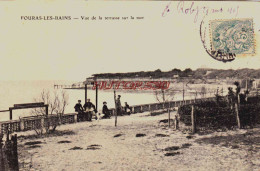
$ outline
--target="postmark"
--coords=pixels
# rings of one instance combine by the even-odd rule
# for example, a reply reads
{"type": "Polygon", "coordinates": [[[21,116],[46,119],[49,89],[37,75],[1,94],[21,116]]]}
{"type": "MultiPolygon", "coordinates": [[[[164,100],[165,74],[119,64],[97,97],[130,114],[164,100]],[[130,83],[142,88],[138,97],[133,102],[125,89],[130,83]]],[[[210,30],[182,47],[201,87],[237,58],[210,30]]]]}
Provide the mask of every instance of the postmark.
{"type": "Polygon", "coordinates": [[[228,20],[214,20],[209,22],[210,26],[209,27],[211,40],[210,38],[211,51],[216,53],[219,54],[226,54],[229,56],[231,56],[235,54],[235,56],[251,55],[255,54],[254,28],[253,27],[253,19],[232,19],[228,20]]]}
{"type": "MultiPolygon", "coordinates": [[[[228,52],[230,53],[224,52],[224,51],[220,49],[216,50],[212,50],[210,43],[210,40],[209,40],[211,36],[208,35],[210,35],[209,30],[209,24],[205,24],[204,18],[201,22],[200,27],[200,35],[201,41],[205,50],[209,56],[210,56],[214,59],[218,61],[225,62],[223,63],[234,61],[236,57],[236,54],[234,53],[228,52]]],[[[208,23],[207,21],[206,23],[208,23]]]]}

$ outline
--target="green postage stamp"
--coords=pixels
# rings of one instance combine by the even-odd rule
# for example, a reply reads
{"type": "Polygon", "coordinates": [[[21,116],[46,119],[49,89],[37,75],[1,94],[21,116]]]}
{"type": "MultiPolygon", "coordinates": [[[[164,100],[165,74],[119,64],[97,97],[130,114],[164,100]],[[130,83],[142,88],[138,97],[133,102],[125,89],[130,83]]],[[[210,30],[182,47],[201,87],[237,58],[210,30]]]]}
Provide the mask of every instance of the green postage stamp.
{"type": "Polygon", "coordinates": [[[254,28],[253,27],[253,19],[234,19],[230,20],[216,20],[210,21],[210,25],[211,45],[211,49],[214,51],[221,51],[224,53],[232,53],[237,55],[254,54],[255,54],[254,28]]]}

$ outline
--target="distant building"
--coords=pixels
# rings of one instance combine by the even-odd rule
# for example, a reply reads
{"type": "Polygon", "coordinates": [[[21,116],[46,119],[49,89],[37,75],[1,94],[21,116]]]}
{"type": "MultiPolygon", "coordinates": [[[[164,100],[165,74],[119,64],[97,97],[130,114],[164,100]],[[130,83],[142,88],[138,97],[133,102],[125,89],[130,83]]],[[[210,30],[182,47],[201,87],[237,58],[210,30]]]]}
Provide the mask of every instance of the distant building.
{"type": "Polygon", "coordinates": [[[174,78],[179,78],[179,75],[178,74],[174,74],[173,77],[174,78]]]}
{"type": "Polygon", "coordinates": [[[260,79],[254,79],[252,82],[252,88],[255,89],[260,88],[260,79]]]}

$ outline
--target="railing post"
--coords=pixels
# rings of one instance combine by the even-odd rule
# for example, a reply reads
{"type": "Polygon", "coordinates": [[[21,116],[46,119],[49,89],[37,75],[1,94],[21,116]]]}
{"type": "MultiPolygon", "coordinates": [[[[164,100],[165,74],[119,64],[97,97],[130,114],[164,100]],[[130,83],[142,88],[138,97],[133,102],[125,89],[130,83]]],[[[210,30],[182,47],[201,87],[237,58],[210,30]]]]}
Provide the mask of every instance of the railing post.
{"type": "MultiPolygon", "coordinates": [[[[42,117],[41,120],[41,128],[44,128],[44,117],[42,117]]],[[[48,123],[49,121],[46,122],[48,123]]],[[[46,118],[48,119],[48,117],[46,118]]]]}
{"type": "Polygon", "coordinates": [[[20,131],[24,131],[24,120],[22,119],[20,119],[20,131]]]}

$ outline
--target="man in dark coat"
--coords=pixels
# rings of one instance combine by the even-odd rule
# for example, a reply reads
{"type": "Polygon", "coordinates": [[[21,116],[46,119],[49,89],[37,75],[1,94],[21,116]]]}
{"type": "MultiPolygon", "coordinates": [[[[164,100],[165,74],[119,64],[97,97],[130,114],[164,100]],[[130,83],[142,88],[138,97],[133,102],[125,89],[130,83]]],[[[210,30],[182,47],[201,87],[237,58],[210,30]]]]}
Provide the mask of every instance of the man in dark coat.
{"type": "Polygon", "coordinates": [[[95,106],[91,101],[90,103],[90,99],[87,99],[87,102],[83,105],[85,106],[83,106],[85,110],[89,109],[89,111],[92,107],[95,111],[96,110],[95,107],[95,106]]]}
{"type": "Polygon", "coordinates": [[[132,109],[130,107],[127,102],[125,102],[125,106],[124,109],[126,114],[130,115],[132,113],[132,109]]]}
{"type": "Polygon", "coordinates": [[[81,102],[81,100],[78,100],[78,103],[74,106],[75,112],[83,112],[83,108],[81,102]]]}
{"type": "Polygon", "coordinates": [[[103,119],[104,118],[110,118],[110,112],[107,106],[107,102],[103,102],[103,105],[102,112],[104,115],[103,119]]]}
{"type": "Polygon", "coordinates": [[[87,101],[84,105],[84,107],[83,105],[84,109],[87,113],[87,117],[88,119],[87,120],[91,121],[92,119],[92,117],[95,111],[95,114],[97,112],[95,106],[91,101],[90,103],[90,99],[87,99],[87,101]]]}
{"type": "Polygon", "coordinates": [[[78,121],[81,121],[83,116],[84,111],[81,103],[81,100],[78,100],[78,103],[74,106],[75,112],[78,112],[78,121]]]}

